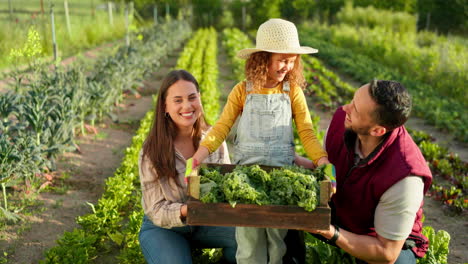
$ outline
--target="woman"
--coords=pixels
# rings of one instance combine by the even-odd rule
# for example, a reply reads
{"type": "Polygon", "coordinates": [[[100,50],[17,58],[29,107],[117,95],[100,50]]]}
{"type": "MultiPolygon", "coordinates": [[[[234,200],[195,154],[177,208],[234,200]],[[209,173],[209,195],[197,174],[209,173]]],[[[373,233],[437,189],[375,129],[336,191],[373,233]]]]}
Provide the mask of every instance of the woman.
{"type": "MultiPolygon", "coordinates": [[[[193,156],[204,134],[209,127],[203,115],[198,83],[192,75],[184,70],[173,70],[165,77],[159,91],[153,125],[140,153],[139,162],[140,179],[142,188],[142,203],[145,214],[139,237],[140,244],[147,263],[192,263],[191,256],[191,247],[206,248],[223,248],[225,260],[234,264],[237,246],[235,239],[235,228],[229,227],[188,226],[184,222],[187,214],[187,187],[184,181],[184,175],[187,159],[193,156]]],[[[226,145],[225,143],[209,156],[207,162],[214,163],[230,163],[226,145]]]]}

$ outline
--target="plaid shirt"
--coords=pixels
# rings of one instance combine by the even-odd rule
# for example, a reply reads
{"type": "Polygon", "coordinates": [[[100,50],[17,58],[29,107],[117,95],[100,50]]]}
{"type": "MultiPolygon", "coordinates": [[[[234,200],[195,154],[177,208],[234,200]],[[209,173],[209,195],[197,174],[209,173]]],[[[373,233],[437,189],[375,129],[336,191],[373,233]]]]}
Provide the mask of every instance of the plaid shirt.
{"type": "MultiPolygon", "coordinates": [[[[169,228],[185,225],[180,218],[180,208],[185,203],[188,198],[187,193],[187,186],[184,181],[186,165],[186,159],[176,150],[176,169],[179,181],[182,186],[178,186],[173,179],[166,178],[154,180],[156,177],[156,172],[152,166],[150,160],[146,157],[143,158],[142,151],[140,151],[139,160],[139,172],[142,191],[142,205],[145,215],[156,225],[165,228],[169,228]]],[[[226,143],[224,142],[215,152],[211,153],[205,161],[207,163],[229,164],[230,162],[226,143]]]]}

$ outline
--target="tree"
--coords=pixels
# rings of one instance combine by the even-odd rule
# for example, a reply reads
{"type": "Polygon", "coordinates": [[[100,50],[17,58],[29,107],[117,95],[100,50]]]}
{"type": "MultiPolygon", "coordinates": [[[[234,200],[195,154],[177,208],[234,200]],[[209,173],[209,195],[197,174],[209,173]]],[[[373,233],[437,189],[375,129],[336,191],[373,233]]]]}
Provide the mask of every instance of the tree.
{"type": "Polygon", "coordinates": [[[222,1],[218,0],[192,0],[194,20],[196,26],[200,26],[204,27],[217,25],[220,20],[223,11],[222,6],[222,1]]]}
{"type": "Polygon", "coordinates": [[[271,0],[267,1],[261,0],[251,0],[247,12],[251,14],[252,20],[252,27],[257,28],[264,22],[271,18],[281,18],[280,6],[283,0],[271,0]]]}
{"type": "Polygon", "coordinates": [[[417,8],[419,16],[418,28],[423,29],[428,26],[430,30],[435,30],[444,33],[455,33],[468,34],[468,0],[455,0],[451,1],[439,0],[417,0],[417,8]]]}

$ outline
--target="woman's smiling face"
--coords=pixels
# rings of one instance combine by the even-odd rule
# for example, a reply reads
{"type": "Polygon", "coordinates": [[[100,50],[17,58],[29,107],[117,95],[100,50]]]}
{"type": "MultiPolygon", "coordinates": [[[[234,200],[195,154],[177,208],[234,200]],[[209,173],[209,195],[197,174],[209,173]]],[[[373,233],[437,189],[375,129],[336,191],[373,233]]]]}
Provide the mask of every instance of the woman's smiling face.
{"type": "Polygon", "coordinates": [[[170,117],[179,130],[187,129],[191,129],[200,116],[202,112],[201,102],[200,95],[196,88],[195,84],[191,82],[183,80],[179,80],[169,87],[167,94],[165,103],[166,107],[166,113],[168,113],[170,117]]]}

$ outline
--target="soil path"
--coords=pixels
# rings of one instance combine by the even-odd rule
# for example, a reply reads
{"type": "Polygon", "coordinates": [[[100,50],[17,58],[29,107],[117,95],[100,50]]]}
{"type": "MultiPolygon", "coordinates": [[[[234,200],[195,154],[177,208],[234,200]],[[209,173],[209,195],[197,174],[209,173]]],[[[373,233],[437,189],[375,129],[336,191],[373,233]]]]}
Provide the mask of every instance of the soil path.
{"type": "Polygon", "coordinates": [[[56,245],[56,240],[66,231],[70,231],[79,227],[76,222],[76,217],[91,213],[91,209],[87,202],[95,204],[102,195],[105,185],[105,181],[108,177],[112,177],[115,171],[120,165],[125,150],[131,143],[132,138],[139,126],[139,122],[149,110],[153,109],[152,97],[161,80],[176,63],[177,51],[174,55],[170,56],[150,79],[145,82],[145,86],[141,91],[142,98],[126,98],[123,103],[124,107],[119,108],[116,113],[120,122],[114,123],[108,119],[97,126],[98,135],[89,134],[76,139],[82,153],[75,152],[62,154],[57,163],[57,170],[54,174],[58,178],[64,174],[69,176],[61,179],[61,184],[67,189],[64,194],[48,193],[41,193],[36,198],[40,203],[40,212],[27,216],[20,224],[10,226],[5,230],[0,231],[0,248],[8,253],[8,263],[37,263],[44,258],[44,251],[56,245]]]}

